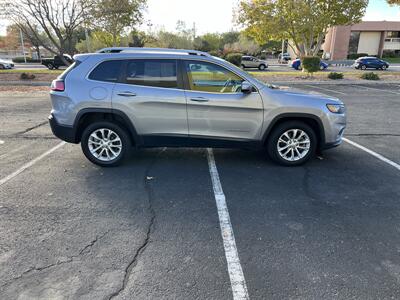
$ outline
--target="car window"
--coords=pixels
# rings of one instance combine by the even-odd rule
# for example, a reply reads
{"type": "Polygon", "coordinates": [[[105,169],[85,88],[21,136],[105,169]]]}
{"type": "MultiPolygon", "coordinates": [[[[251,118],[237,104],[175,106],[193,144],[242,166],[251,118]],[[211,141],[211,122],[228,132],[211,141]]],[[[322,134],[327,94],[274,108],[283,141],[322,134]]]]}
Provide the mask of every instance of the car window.
{"type": "Polygon", "coordinates": [[[176,60],[144,60],[129,60],[127,64],[126,78],[125,82],[129,84],[158,87],[167,88],[177,88],[177,65],[176,60]]]}
{"type": "Polygon", "coordinates": [[[120,75],[122,63],[124,61],[120,60],[109,60],[101,63],[90,73],[89,78],[89,79],[94,80],[110,82],[117,82],[120,75]]]}
{"type": "Polygon", "coordinates": [[[210,63],[197,61],[186,61],[185,64],[188,78],[189,86],[189,90],[219,93],[233,93],[240,92],[241,86],[243,79],[234,73],[218,65],[210,63]]]}
{"type": "Polygon", "coordinates": [[[242,57],[242,60],[244,61],[248,61],[251,59],[248,57],[242,57]]]}

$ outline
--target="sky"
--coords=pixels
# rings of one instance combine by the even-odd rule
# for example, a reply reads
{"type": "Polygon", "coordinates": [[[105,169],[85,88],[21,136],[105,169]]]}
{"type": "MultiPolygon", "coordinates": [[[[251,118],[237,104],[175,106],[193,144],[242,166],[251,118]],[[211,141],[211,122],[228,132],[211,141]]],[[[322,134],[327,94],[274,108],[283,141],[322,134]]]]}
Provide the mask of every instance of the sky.
{"type": "MultiPolygon", "coordinates": [[[[148,28],[147,23],[151,23],[153,29],[163,28],[167,30],[174,31],[178,20],[184,21],[188,27],[192,27],[194,22],[196,26],[196,34],[202,34],[208,32],[224,32],[235,28],[236,26],[233,21],[233,12],[236,7],[239,0],[148,0],[148,6],[145,15],[146,22],[140,27],[145,30],[148,28]]],[[[362,20],[373,21],[378,21],[382,20],[393,21],[400,21],[400,8],[394,7],[390,7],[385,0],[370,0],[365,16],[362,20]]],[[[5,34],[6,21],[0,19],[0,36],[5,34]]]]}

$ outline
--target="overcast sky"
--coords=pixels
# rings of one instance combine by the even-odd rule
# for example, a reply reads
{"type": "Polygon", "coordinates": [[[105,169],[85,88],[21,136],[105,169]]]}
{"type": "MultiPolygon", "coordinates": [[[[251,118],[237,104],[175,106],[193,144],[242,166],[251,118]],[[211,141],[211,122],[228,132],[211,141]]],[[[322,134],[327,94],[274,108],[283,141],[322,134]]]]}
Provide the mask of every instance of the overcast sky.
{"type": "MultiPolygon", "coordinates": [[[[192,27],[195,22],[197,35],[207,32],[223,32],[235,28],[232,15],[234,8],[237,6],[238,0],[148,0],[148,7],[145,16],[146,20],[152,24],[154,28],[164,28],[171,31],[175,30],[177,21],[180,20],[185,21],[188,27],[192,27]]],[[[370,0],[364,20],[377,21],[383,20],[394,21],[400,21],[400,9],[395,7],[391,7],[387,5],[385,0],[370,0]]],[[[5,21],[0,21],[0,34],[4,36],[6,23],[5,21]]],[[[147,25],[142,25],[141,29],[147,29],[147,25]]]]}

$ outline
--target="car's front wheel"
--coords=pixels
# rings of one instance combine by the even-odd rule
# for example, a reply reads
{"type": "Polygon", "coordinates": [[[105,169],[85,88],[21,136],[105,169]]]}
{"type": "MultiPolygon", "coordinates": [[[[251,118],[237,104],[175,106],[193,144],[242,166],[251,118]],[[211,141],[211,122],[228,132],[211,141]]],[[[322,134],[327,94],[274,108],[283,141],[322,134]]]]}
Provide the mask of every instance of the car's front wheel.
{"type": "Polygon", "coordinates": [[[289,121],[291,122],[286,122],[279,125],[273,130],[269,137],[267,144],[267,150],[270,158],[281,165],[290,166],[295,166],[303,164],[313,157],[315,154],[317,146],[317,138],[313,129],[305,123],[297,121],[289,121]]]}
{"type": "Polygon", "coordinates": [[[386,64],[385,66],[384,64],[381,68],[382,70],[386,70],[387,68],[386,64]]]}
{"type": "Polygon", "coordinates": [[[260,65],[259,65],[258,69],[262,71],[266,69],[267,68],[266,65],[262,64],[260,65]]]}
{"type": "Polygon", "coordinates": [[[114,123],[106,121],[94,123],[85,128],[82,134],[81,145],[82,150],[85,156],[93,163],[103,167],[110,167],[119,165],[122,162],[126,155],[130,146],[129,138],[127,132],[120,126],[114,123]]]}
{"type": "Polygon", "coordinates": [[[360,68],[363,70],[366,70],[367,69],[366,65],[362,65],[360,68]]]}

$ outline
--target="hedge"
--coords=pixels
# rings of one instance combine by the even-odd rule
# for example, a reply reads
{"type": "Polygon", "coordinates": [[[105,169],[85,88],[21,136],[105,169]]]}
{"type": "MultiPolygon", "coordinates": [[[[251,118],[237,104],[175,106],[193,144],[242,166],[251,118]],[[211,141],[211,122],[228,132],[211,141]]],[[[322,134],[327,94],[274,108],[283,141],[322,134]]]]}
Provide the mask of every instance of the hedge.
{"type": "Polygon", "coordinates": [[[227,54],[225,59],[231,63],[237,66],[241,66],[241,62],[242,58],[243,55],[240,53],[231,53],[227,54]]]}
{"type": "Polygon", "coordinates": [[[307,71],[309,73],[313,73],[319,71],[320,67],[320,58],[318,57],[311,56],[307,56],[302,58],[302,65],[303,69],[307,71]]]}

